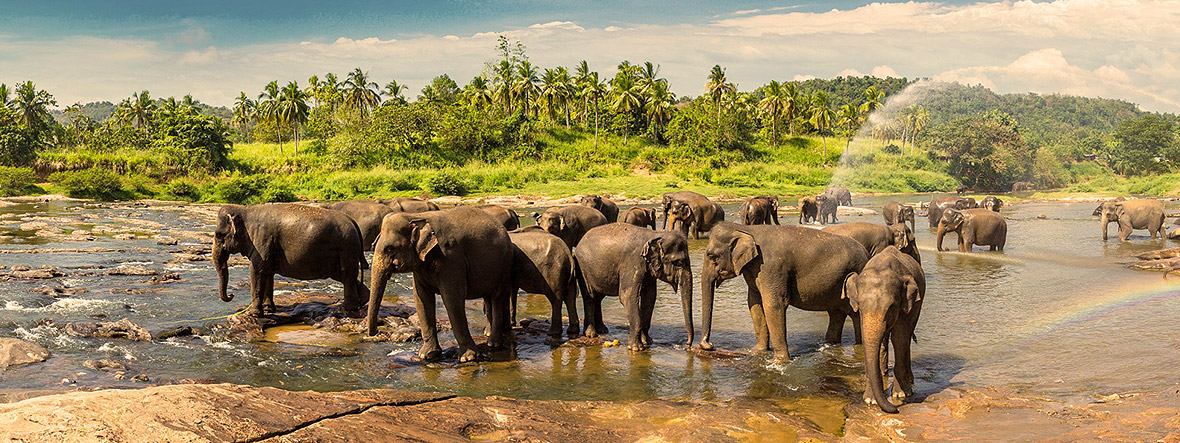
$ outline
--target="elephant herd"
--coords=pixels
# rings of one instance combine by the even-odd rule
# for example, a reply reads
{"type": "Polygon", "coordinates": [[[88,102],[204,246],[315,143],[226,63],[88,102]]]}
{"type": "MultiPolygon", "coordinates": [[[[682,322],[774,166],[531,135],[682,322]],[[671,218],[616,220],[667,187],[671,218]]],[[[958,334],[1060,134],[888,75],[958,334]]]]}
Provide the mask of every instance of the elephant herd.
{"type": "MultiPolygon", "coordinates": [[[[423,339],[418,355],[426,361],[442,356],[437,336],[436,296],[441,298],[458,345],[460,363],[479,358],[464,309],[466,300],[483,299],[489,348],[502,347],[515,321],[517,291],[545,295],[551,304],[550,341],[562,340],[563,307],[569,319],[566,335],[594,337],[608,333],[601,309],[605,297],[618,297],[625,309],[628,325],[627,348],[637,351],[648,348],[658,280],[670,285],[680,298],[688,346],[695,340],[692,312],[693,277],[688,239],[708,234],[700,277],[702,332],[698,347],[709,351],[715,290],[725,281],[741,276],[747,284],[747,299],[759,352],[773,352],[774,361],[789,361],[785,315],[787,306],[829,313],[825,342],[840,343],[845,320],[852,317],[858,343],[864,343],[867,384],[864,399],[890,413],[898,410],[884,393],[889,344],[894,347],[894,397],[912,396],[913,381],[909,349],[927,285],[914,235],[915,207],[894,202],[884,205],[885,226],[860,221],[815,228],[778,223],[778,196],[754,196],[741,205],[737,223],[726,221],[723,207],[701,194],[684,190],[662,196],[663,229],[656,230],[657,209],[634,207],[623,211],[606,197],[587,195],[577,204],[532,214],[536,225],[521,228],[517,212],[497,205],[461,206],[444,210],[419,199],[357,200],[317,206],[300,204],[226,205],[218,213],[213,250],[222,301],[234,299],[227,291],[229,255],[239,253],[250,260],[251,316],[273,310],[274,274],[297,279],[333,278],[345,286],[341,310],[348,316],[361,317],[367,291],[367,333],[378,333],[378,308],[393,273],[412,273],[413,295],[423,339]],[[367,266],[364,251],[373,251],[369,286],[358,278],[367,266]],[[576,299],[580,289],[584,317],[578,317],[576,299]]],[[[968,253],[975,244],[1003,251],[1007,229],[998,198],[935,197],[929,204],[929,225],[937,228],[938,251],[947,232],[958,233],[959,250],[968,253]]],[[[1111,221],[1119,222],[1121,240],[1132,229],[1161,230],[1162,208],[1129,200],[1099,206],[1104,226],[1111,221]]],[[[801,223],[810,206],[819,213],[852,201],[847,189],[833,187],[818,196],[800,199],[801,223]]]]}

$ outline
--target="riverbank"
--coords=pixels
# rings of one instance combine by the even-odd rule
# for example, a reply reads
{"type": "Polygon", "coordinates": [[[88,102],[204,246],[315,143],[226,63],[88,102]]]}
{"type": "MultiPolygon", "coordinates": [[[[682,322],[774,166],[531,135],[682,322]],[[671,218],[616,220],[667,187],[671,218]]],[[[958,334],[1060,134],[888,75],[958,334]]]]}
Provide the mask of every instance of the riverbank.
{"type": "Polygon", "coordinates": [[[817,411],[788,411],[770,401],[744,398],[721,402],[686,402],[650,400],[636,402],[523,400],[500,397],[470,398],[441,393],[383,389],[331,392],[297,391],[229,384],[162,385],[136,390],[106,390],[42,396],[0,406],[0,441],[176,442],[424,441],[429,442],[476,441],[629,442],[878,441],[916,441],[979,440],[1073,441],[1098,438],[1116,441],[1178,441],[1180,432],[1180,387],[1174,386],[1148,393],[1118,393],[1069,403],[1021,393],[1013,388],[947,389],[916,404],[903,405],[899,415],[887,415],[856,402],[830,411],[824,419],[837,419],[835,430],[830,423],[817,423],[817,411]]]}

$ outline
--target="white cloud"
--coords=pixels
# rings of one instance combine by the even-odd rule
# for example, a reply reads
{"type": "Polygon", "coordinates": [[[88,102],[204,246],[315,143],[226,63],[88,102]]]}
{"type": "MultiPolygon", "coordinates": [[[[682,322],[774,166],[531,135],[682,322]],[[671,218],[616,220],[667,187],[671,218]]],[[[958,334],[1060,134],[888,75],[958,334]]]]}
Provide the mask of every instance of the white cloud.
{"type": "Polygon", "coordinates": [[[864,75],[861,72],[853,68],[847,68],[837,73],[836,76],[842,76],[860,77],[864,75]]]}
{"type": "Polygon", "coordinates": [[[416,90],[442,72],[463,84],[495,57],[495,40],[500,33],[524,43],[533,62],[540,66],[573,65],[584,59],[607,76],[621,60],[657,62],[677,94],[700,94],[709,68],[717,63],[726,68],[730,80],[750,90],[772,79],[800,79],[864,74],[852,67],[871,67],[871,75],[940,78],[985,85],[1001,92],[1056,92],[1126,99],[1152,110],[1180,112],[1180,50],[1174,49],[1180,36],[1180,2],[1163,0],[1058,0],[1046,2],[1012,1],[951,6],[931,2],[875,3],[853,9],[806,13],[775,9],[745,11],[705,24],[655,25],[633,24],[590,29],[565,20],[509,29],[491,29],[471,35],[418,36],[391,40],[389,36],[316,40],[305,37],[282,43],[211,47],[189,22],[177,26],[192,37],[185,43],[79,37],[50,40],[0,35],[0,80],[9,83],[32,78],[64,102],[122,99],[137,89],[150,89],[155,96],[191,94],[208,103],[228,105],[240,90],[254,93],[272,79],[304,81],[311,74],[345,73],[359,66],[381,85],[393,77],[416,90]]]}

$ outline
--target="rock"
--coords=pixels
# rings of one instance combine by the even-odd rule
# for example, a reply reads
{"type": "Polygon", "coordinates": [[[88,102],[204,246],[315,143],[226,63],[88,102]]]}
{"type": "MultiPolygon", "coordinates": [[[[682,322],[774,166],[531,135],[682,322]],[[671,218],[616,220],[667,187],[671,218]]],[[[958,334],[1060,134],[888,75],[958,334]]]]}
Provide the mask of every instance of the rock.
{"type": "Polygon", "coordinates": [[[50,355],[49,351],[40,345],[13,338],[5,338],[0,338],[0,372],[6,371],[9,367],[45,361],[50,355]]]}
{"type": "Polygon", "coordinates": [[[46,279],[53,278],[65,275],[65,273],[55,267],[47,266],[36,269],[31,269],[26,266],[13,266],[12,271],[5,275],[11,278],[18,279],[46,279]]]}
{"type": "Polygon", "coordinates": [[[179,240],[171,237],[161,236],[157,236],[157,245],[173,246],[178,244],[179,240]]]}
{"type": "Polygon", "coordinates": [[[29,291],[40,293],[46,296],[58,298],[59,297],[65,297],[87,292],[88,290],[84,288],[64,287],[59,287],[42,286],[31,289],[29,291]]]}
{"type": "Polygon", "coordinates": [[[145,374],[140,374],[135,376],[130,380],[134,381],[139,382],[145,382],[145,383],[150,381],[149,377],[145,374]]]}
{"type": "Polygon", "coordinates": [[[183,282],[187,280],[181,278],[178,273],[166,273],[161,275],[151,277],[150,279],[141,281],[143,283],[154,284],[162,284],[166,283],[183,282]]]}
{"type": "Polygon", "coordinates": [[[179,326],[159,331],[155,336],[155,340],[164,340],[170,338],[177,337],[198,335],[198,331],[190,326],[179,326]]]}
{"type": "Polygon", "coordinates": [[[122,233],[120,234],[116,234],[112,236],[113,239],[118,240],[132,240],[136,238],[136,235],[127,233],[122,233]]]}
{"type": "Polygon", "coordinates": [[[106,275],[117,276],[148,276],[159,275],[158,271],[135,265],[123,265],[106,271],[106,275]]]}
{"type": "Polygon", "coordinates": [[[1040,214],[1035,218],[1043,220],[1048,218],[1047,214],[1040,214]]]}
{"type": "Polygon", "coordinates": [[[65,332],[69,335],[77,337],[90,338],[95,338],[99,337],[108,338],[128,339],[138,341],[152,341],[152,336],[147,330],[125,318],[116,322],[78,323],[71,323],[66,325],[65,332]]]}
{"type": "Polygon", "coordinates": [[[99,360],[86,360],[82,365],[93,370],[106,372],[119,371],[124,371],[127,369],[125,365],[117,361],[109,359],[103,359],[99,360]]]}

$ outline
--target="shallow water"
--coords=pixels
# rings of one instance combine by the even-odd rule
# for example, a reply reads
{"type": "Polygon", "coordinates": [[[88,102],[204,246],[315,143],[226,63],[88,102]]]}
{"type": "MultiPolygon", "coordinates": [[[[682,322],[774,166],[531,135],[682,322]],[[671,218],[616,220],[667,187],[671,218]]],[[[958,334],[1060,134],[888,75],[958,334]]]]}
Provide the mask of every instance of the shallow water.
{"type": "MultiPolygon", "coordinates": [[[[222,303],[216,295],[216,276],[208,262],[166,264],[174,251],[202,240],[198,233],[211,231],[209,210],[174,205],[85,207],[74,201],[0,206],[0,249],[48,248],[112,248],[122,252],[0,254],[0,265],[55,266],[71,274],[53,279],[0,281],[0,335],[30,340],[46,346],[54,354],[48,362],[0,371],[0,390],[142,386],[82,367],[87,359],[113,358],[127,363],[129,375],[144,373],[155,383],[188,378],[299,389],[333,390],[388,387],[539,399],[624,400],[655,398],[714,400],[745,396],[776,399],[787,405],[813,402],[815,394],[847,394],[864,372],[849,321],[843,346],[820,346],[828,315],[791,309],[788,315],[792,363],[772,366],[763,356],[713,357],[687,352],[678,299],[662,282],[652,333],[654,348],[630,354],[625,347],[551,346],[529,339],[493,355],[495,361],[469,365],[420,365],[408,357],[420,344],[363,343],[348,337],[318,337],[296,328],[272,331],[271,338],[294,333],[296,343],[328,341],[348,352],[330,352],[324,347],[271,342],[241,343],[228,341],[214,326],[248,302],[247,267],[231,268],[231,290],[240,296],[234,303],[222,303]],[[207,334],[148,343],[64,336],[57,328],[37,325],[89,321],[101,316],[113,321],[126,317],[153,332],[180,325],[200,326],[207,334]],[[94,230],[96,241],[49,241],[19,227],[40,217],[65,217],[44,220],[65,230],[94,230]],[[186,281],[154,285],[141,276],[108,276],[101,273],[120,264],[137,264],[154,270],[178,273],[186,281]],[[154,239],[115,240],[121,227],[146,236],[159,233],[182,240],[179,246],[159,246],[154,239]],[[30,290],[44,285],[84,287],[88,291],[56,300],[30,290]]],[[[1146,389],[1179,381],[1180,343],[1173,324],[1180,315],[1180,279],[1162,280],[1159,273],[1128,270],[1125,265],[1139,252],[1178,245],[1173,241],[1150,240],[1139,231],[1128,243],[1101,240],[1092,203],[1024,203],[1004,208],[1010,226],[1006,252],[935,253],[933,233],[918,219],[918,239],[929,284],[913,351],[918,396],[929,395],[951,385],[1011,385],[1055,396],[1146,389]]],[[[754,344],[742,280],[735,278],[718,289],[713,342],[720,349],[742,352],[754,344]]],[[[608,299],[603,308],[613,339],[626,340],[625,317],[617,300],[608,299]]],[[[544,297],[521,297],[521,316],[548,319],[549,306],[544,297]]],[[[398,275],[385,300],[411,304],[408,275],[398,275]]],[[[282,288],[281,279],[277,290],[341,291],[340,285],[325,280],[282,288]]],[[[929,196],[854,199],[858,207],[878,208],[891,198],[914,203],[929,196]]],[[[702,250],[707,240],[691,241],[694,268],[699,271],[702,250]]],[[[468,303],[468,316],[477,325],[484,323],[479,303],[468,303]]],[[[842,216],[842,221],[882,221],[876,216],[842,216]]],[[[699,336],[699,287],[694,312],[699,336]]],[[[726,205],[731,221],[737,205],[726,205]]]]}

